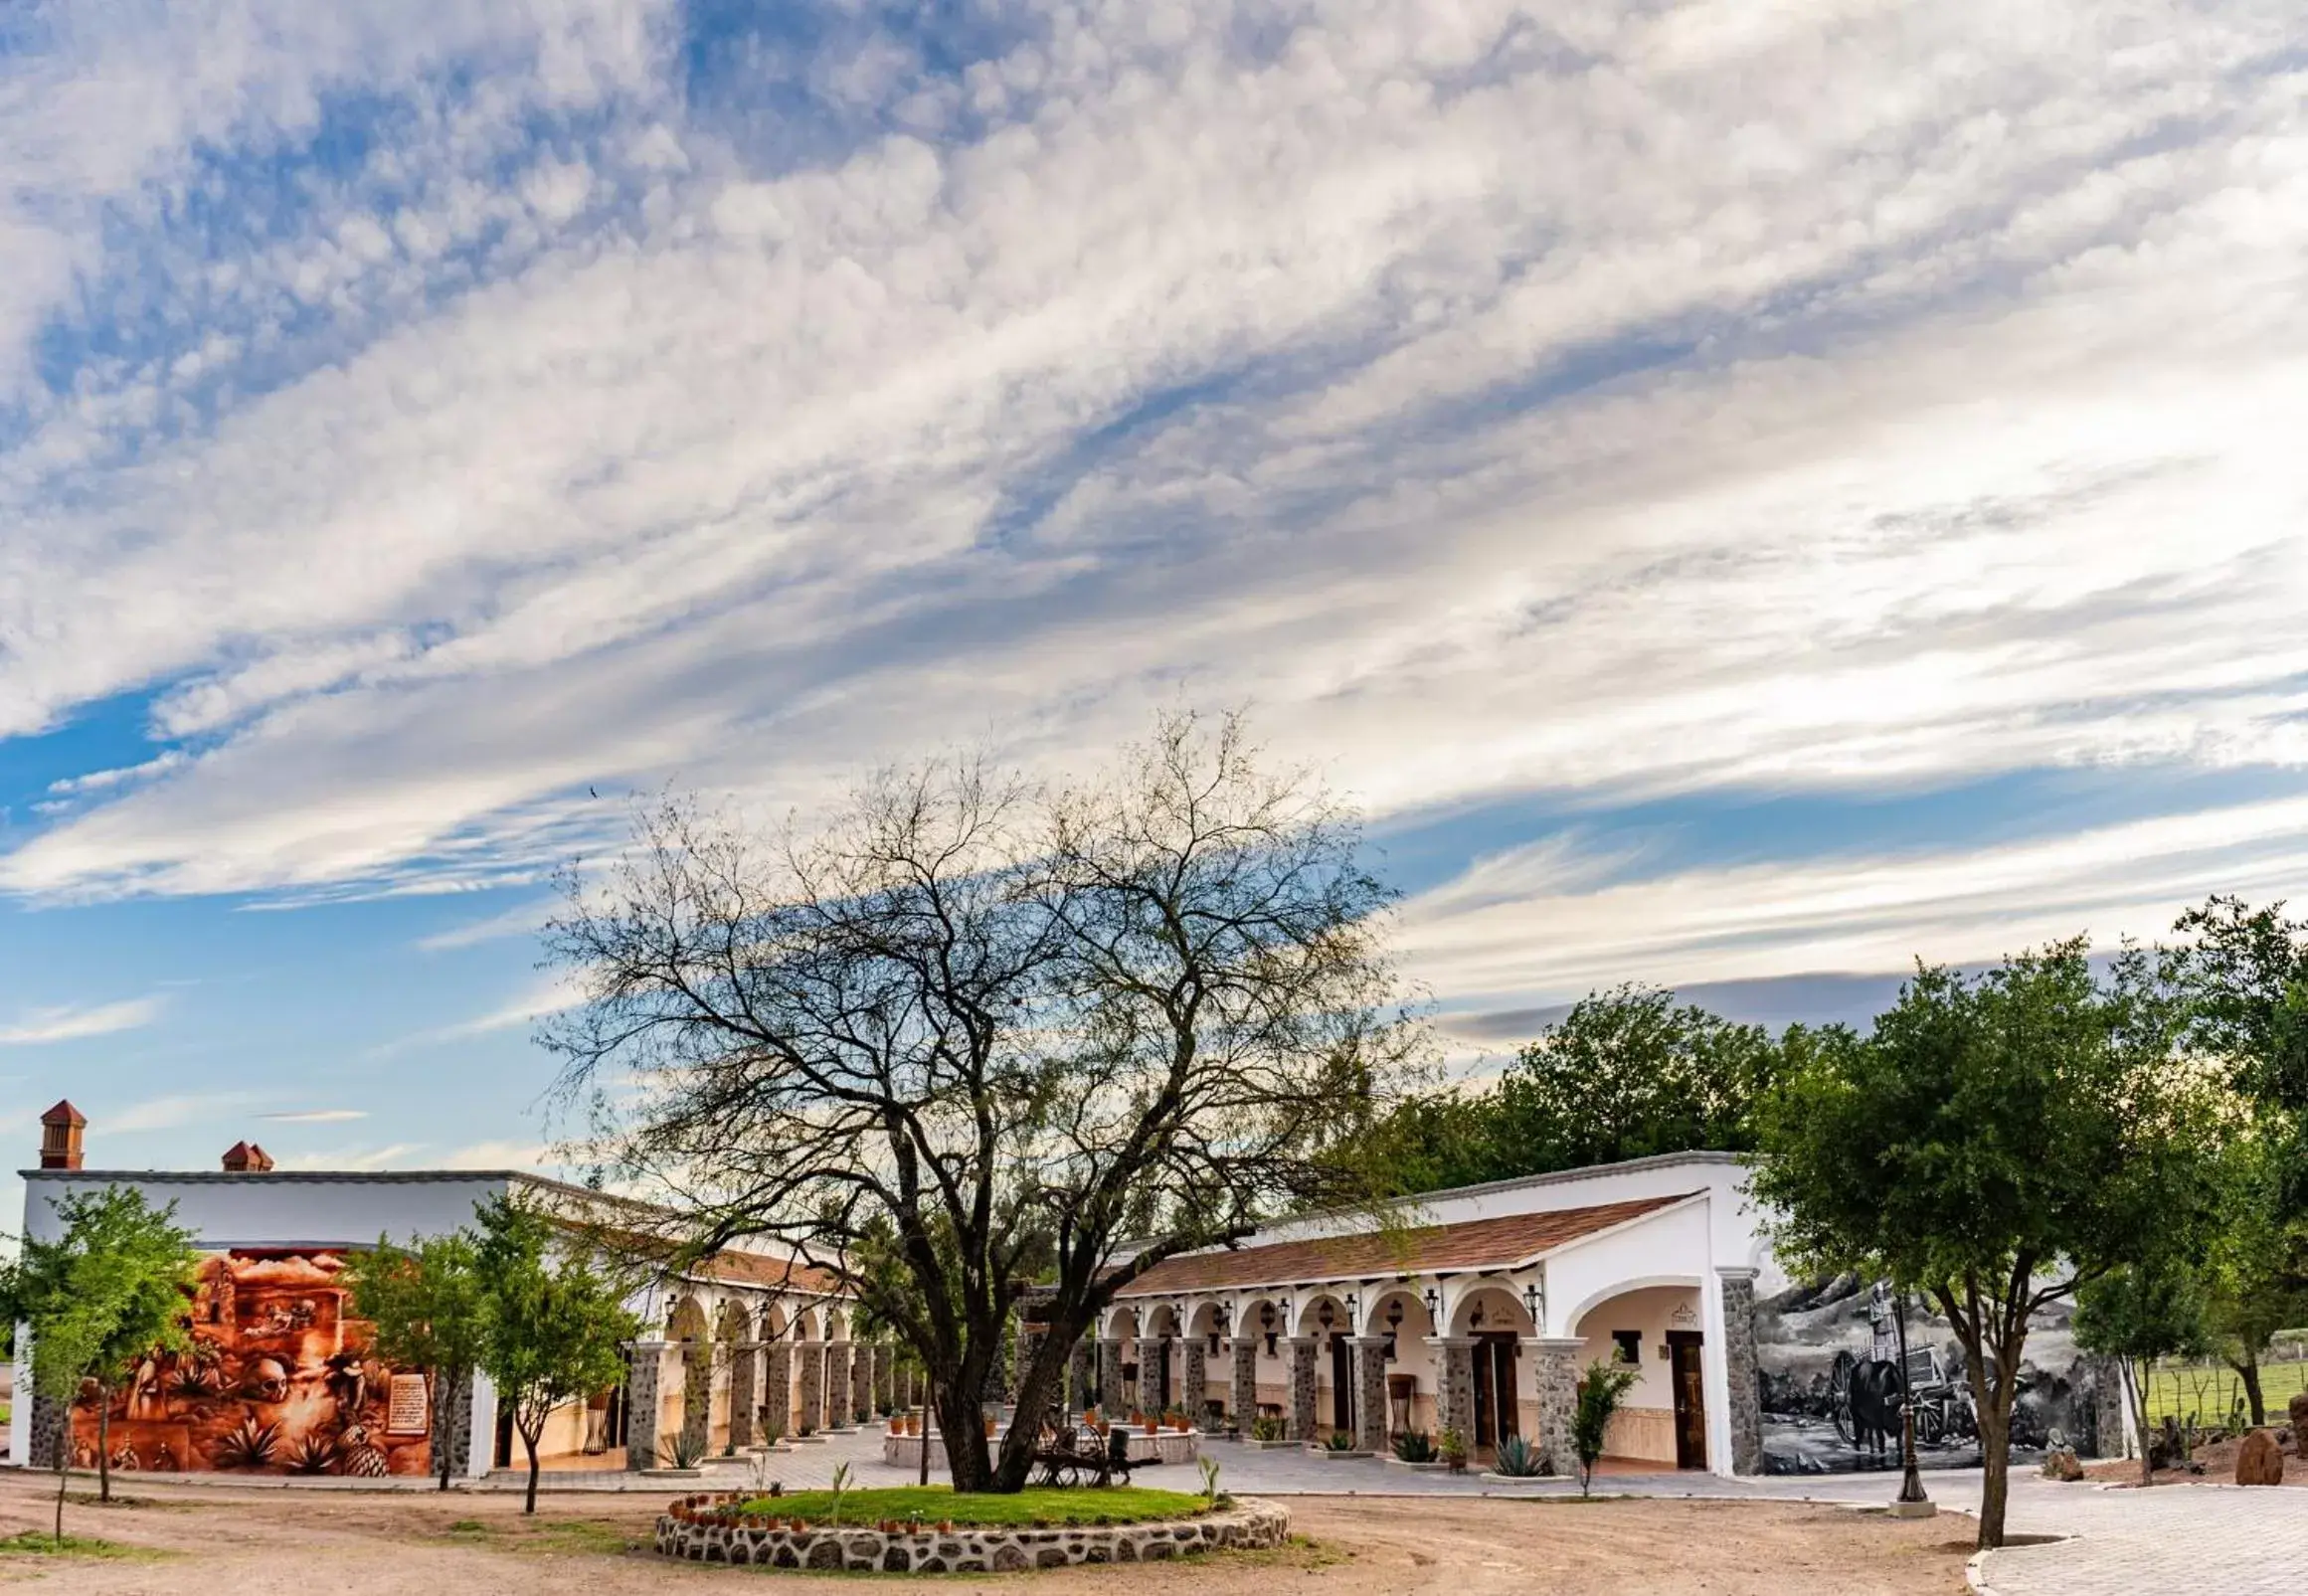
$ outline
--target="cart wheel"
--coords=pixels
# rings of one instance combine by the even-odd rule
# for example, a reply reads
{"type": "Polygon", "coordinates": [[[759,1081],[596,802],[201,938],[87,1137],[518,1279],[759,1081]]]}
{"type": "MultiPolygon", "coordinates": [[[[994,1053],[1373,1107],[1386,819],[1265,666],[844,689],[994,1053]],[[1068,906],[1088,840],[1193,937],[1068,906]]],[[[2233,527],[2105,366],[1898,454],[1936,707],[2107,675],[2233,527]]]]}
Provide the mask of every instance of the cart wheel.
{"type": "Polygon", "coordinates": [[[1830,1371],[1828,1393],[1831,1419],[1838,1435],[1847,1444],[1854,1442],[1854,1430],[1851,1414],[1851,1393],[1857,1361],[1849,1349],[1838,1352],[1830,1371]]]}

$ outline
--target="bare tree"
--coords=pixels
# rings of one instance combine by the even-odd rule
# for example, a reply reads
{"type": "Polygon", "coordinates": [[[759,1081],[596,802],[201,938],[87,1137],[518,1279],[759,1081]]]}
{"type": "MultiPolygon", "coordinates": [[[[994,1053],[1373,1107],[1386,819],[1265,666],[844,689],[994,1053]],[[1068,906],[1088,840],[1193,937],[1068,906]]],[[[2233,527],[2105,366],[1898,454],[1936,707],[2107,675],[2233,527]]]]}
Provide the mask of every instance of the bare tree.
{"type": "Polygon", "coordinates": [[[568,1091],[591,1099],[604,1172],[661,1186],[695,1219],[685,1245],[705,1253],[745,1236],[775,1236],[836,1274],[915,1350],[927,1371],[958,1490],[1017,1490],[1026,1479],[1037,1416],[1055,1406],[1071,1345],[1128,1283],[1176,1252],[1239,1240],[1277,1210],[1361,1195],[1334,1148],[1413,1075],[1419,1041],[1377,937],[1389,893],[1358,864],[1354,818],[1302,773],[1267,773],[1234,716],[1211,728],[1179,715],[1102,779],[1045,792],[966,762],[876,776],[823,832],[771,846],[676,803],[644,818],[635,850],[597,887],[571,880],[568,910],[548,928],[550,957],[580,979],[586,1001],[546,1028],[568,1091]],[[1016,1424],[995,1457],[978,1420],[1014,1300],[1033,1281],[1049,1285],[1048,1333],[1021,1373],[1016,1424]]]}

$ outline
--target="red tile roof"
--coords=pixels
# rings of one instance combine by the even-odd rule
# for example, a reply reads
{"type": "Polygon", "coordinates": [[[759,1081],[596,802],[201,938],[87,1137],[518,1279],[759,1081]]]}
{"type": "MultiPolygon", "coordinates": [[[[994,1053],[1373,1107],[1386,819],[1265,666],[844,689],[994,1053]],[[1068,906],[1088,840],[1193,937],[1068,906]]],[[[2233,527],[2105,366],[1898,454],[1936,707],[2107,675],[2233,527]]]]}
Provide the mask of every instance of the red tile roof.
{"type": "Polygon", "coordinates": [[[805,1295],[834,1296],[842,1292],[840,1281],[832,1272],[792,1260],[744,1252],[724,1251],[688,1267],[687,1273],[742,1285],[792,1291],[805,1295]]]}
{"type": "Polygon", "coordinates": [[[1391,1232],[1369,1232],[1185,1255],[1162,1261],[1118,1295],[1130,1297],[1341,1280],[1374,1280],[1402,1274],[1479,1272],[1513,1267],[1566,1244],[1683,1201],[1697,1193],[1685,1193],[1585,1207],[1519,1214],[1391,1232]]]}

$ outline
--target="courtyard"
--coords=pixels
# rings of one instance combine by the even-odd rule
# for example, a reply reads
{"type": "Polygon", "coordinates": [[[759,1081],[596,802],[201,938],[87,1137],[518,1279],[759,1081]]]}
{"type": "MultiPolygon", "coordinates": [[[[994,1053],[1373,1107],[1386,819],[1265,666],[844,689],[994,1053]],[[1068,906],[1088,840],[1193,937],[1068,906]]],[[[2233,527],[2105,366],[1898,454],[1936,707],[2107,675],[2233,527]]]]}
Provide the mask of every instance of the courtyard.
{"type": "MultiPolygon", "coordinates": [[[[1941,1517],[1904,1523],[1859,1509],[1882,1503],[1896,1483],[1882,1475],[1740,1479],[1620,1467],[1598,1480],[1599,1500],[1584,1504],[1566,1481],[1509,1484],[1218,1444],[1223,1490],[1286,1505],[1297,1540],[1284,1552],[1227,1554],[1201,1562],[1000,1576],[1055,1593],[1564,1593],[1705,1592],[1723,1596],[1791,1590],[1952,1596],[1965,1590],[1979,1476],[1971,1470],[1930,1475],[1941,1517]]],[[[698,1569],[644,1551],[656,1512],[679,1492],[749,1489],[754,1470],[725,1462],[694,1484],[606,1472],[559,1475],[528,1521],[506,1474],[442,1496],[421,1482],[286,1481],[275,1477],[120,1478],[125,1507],[71,1506],[67,1530],[135,1548],[139,1556],[98,1560],[0,1555],[0,1580],[40,1575],[42,1589],[98,1594],[223,1587],[252,1596],[301,1596],[318,1587],[346,1596],[388,1596],[459,1588],[566,1593],[699,1591],[701,1582],[829,1576],[698,1569]]],[[[2174,1484],[2148,1492],[2050,1484],[2029,1473],[2014,1477],[2013,1546],[1988,1555],[1980,1571],[1990,1596],[2092,1595],[2150,1588],[2218,1590],[2228,1596],[2274,1592],[2308,1556],[2308,1522],[2290,1492],[2174,1484]]],[[[790,1491],[822,1490],[844,1464],[860,1489],[908,1484],[912,1475],[880,1463],[878,1435],[868,1430],[772,1456],[767,1473],[790,1491]]],[[[0,1474],[0,1539],[47,1525],[53,1498],[50,1476],[0,1474]]],[[[1184,1470],[1141,1470],[1142,1485],[1192,1490],[1184,1470]]]]}

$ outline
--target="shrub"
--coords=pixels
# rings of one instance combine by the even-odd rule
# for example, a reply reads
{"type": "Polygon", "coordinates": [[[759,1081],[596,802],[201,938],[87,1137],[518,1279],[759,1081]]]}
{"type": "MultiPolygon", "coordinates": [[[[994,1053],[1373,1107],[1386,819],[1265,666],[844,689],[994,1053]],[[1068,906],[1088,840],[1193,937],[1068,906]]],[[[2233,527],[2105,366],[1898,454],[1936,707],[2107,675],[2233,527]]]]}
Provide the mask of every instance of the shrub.
{"type": "Polygon", "coordinates": [[[1589,1494],[1594,1467],[1603,1455],[1607,1427],[1627,1391],[1635,1384],[1640,1372],[1636,1369],[1597,1361],[1591,1364],[1579,1386],[1572,1424],[1572,1440],[1579,1467],[1582,1496],[1589,1494]]]}
{"type": "Polygon", "coordinates": [[[1326,1439],[1324,1445],[1327,1450],[1333,1453],[1347,1453],[1356,1450],[1356,1438],[1351,1432],[1344,1430],[1332,1430],[1326,1439]]]}
{"type": "Polygon", "coordinates": [[[1263,1442],[1279,1441],[1285,1439],[1288,1427],[1283,1419],[1274,1417],[1261,1417],[1253,1420],[1251,1431],[1252,1439],[1263,1442]]]}
{"type": "Polygon", "coordinates": [[[1398,1460],[1408,1463],[1428,1463],[1439,1461],[1433,1438],[1425,1431],[1404,1431],[1393,1437],[1392,1450],[1398,1460]]]}

